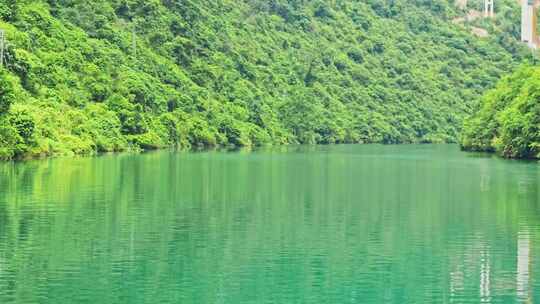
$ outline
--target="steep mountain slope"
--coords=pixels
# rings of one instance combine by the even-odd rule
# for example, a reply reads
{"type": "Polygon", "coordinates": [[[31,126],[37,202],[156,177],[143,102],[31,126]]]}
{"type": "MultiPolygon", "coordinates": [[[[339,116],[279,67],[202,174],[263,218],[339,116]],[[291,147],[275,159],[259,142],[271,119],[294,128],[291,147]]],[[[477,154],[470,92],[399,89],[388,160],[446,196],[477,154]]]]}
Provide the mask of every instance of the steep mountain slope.
{"type": "Polygon", "coordinates": [[[461,142],[462,147],[467,150],[497,152],[503,156],[511,158],[540,158],[540,67],[523,66],[513,74],[502,79],[495,88],[487,93],[483,98],[480,110],[471,118],[466,121],[461,142]]]}
{"type": "Polygon", "coordinates": [[[470,114],[483,90],[493,85],[502,73],[509,71],[529,53],[518,45],[513,32],[477,39],[465,28],[450,22],[460,14],[451,1],[399,0],[335,1],[281,0],[94,0],[56,0],[40,1],[11,0],[0,3],[0,27],[6,30],[9,45],[6,68],[0,71],[0,154],[2,158],[111,151],[197,145],[245,145],[303,143],[345,143],[368,142],[393,143],[455,141],[464,118],[470,114]]]}

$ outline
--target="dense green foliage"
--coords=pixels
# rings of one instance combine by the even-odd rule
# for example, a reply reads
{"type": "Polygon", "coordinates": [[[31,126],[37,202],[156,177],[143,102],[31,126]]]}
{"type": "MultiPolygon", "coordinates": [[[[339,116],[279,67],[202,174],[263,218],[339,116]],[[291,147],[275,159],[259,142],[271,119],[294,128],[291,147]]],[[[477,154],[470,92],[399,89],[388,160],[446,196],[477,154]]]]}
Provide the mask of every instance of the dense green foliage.
{"type": "MultiPolygon", "coordinates": [[[[32,155],[82,154],[129,149],[229,145],[243,146],[269,144],[310,143],[362,143],[450,142],[456,140],[464,118],[470,114],[483,90],[489,87],[527,53],[516,42],[516,28],[484,39],[475,38],[466,27],[453,24],[452,19],[461,14],[451,1],[399,0],[335,1],[307,0],[49,0],[10,0],[0,2],[0,27],[6,30],[9,43],[6,68],[0,75],[2,90],[0,101],[0,158],[11,158],[32,155]]],[[[515,1],[509,1],[508,12],[516,12],[515,1]]],[[[502,26],[495,23],[494,28],[501,31],[502,26]]]]}
{"type": "Polygon", "coordinates": [[[478,113],[466,122],[461,143],[466,150],[498,152],[505,157],[516,158],[540,158],[540,67],[532,67],[526,66],[521,68],[513,74],[502,79],[496,87],[485,95],[478,113]]]}

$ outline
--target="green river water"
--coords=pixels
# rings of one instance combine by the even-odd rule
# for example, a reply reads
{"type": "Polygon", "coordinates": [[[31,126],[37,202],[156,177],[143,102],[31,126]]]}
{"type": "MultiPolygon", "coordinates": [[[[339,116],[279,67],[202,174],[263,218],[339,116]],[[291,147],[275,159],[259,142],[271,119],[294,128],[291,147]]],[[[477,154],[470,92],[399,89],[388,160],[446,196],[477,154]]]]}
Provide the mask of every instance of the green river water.
{"type": "Polygon", "coordinates": [[[454,145],[414,145],[392,146],[366,145],[338,145],[334,146],[269,148],[251,152],[158,152],[139,155],[110,155],[93,158],[56,159],[0,164],[0,303],[407,303],[540,303],[540,164],[536,162],[511,161],[485,155],[463,153],[454,145]]]}

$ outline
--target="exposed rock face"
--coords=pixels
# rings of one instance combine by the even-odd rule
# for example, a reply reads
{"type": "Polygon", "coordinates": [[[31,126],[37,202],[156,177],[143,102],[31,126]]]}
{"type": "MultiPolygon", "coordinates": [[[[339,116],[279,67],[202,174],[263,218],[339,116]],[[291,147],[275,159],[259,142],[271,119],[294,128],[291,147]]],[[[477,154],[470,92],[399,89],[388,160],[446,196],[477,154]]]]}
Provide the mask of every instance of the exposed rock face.
{"type": "MultiPolygon", "coordinates": [[[[455,24],[465,24],[484,17],[484,14],[480,11],[472,9],[467,12],[465,16],[456,18],[451,21],[455,24]]],[[[480,38],[484,38],[489,36],[489,32],[483,28],[475,27],[470,27],[471,33],[480,38]]],[[[456,0],[455,2],[456,6],[463,10],[467,9],[468,0],[456,0]]]]}
{"type": "Polygon", "coordinates": [[[475,35],[479,37],[484,38],[489,36],[489,32],[486,30],[482,28],[476,27],[472,27],[471,30],[471,32],[475,35]]]}
{"type": "Polygon", "coordinates": [[[470,10],[466,15],[465,17],[459,17],[454,19],[453,22],[456,23],[471,22],[479,18],[480,18],[484,17],[483,13],[479,11],[475,10],[470,10]]]}
{"type": "Polygon", "coordinates": [[[458,8],[463,9],[463,10],[467,8],[468,0],[456,0],[455,3],[458,8]]]}

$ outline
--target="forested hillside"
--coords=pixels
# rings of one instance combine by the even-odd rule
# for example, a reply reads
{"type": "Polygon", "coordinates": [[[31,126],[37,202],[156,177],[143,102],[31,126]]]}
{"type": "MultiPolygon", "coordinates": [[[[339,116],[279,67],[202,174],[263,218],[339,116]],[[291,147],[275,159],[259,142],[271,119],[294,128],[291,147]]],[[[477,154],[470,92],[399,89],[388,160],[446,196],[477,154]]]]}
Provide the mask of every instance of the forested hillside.
{"type": "Polygon", "coordinates": [[[540,158],[540,67],[534,67],[524,66],[513,74],[501,80],[497,87],[486,94],[483,99],[479,112],[466,122],[461,143],[466,150],[497,152],[503,156],[511,158],[540,158]]]}
{"type": "MultiPolygon", "coordinates": [[[[452,0],[369,0],[363,1],[251,0],[5,0],[0,3],[0,28],[6,31],[8,46],[5,68],[0,68],[0,157],[5,159],[39,155],[77,154],[168,147],[310,143],[368,143],[449,142],[456,141],[464,118],[471,113],[483,91],[528,54],[516,41],[519,28],[501,24],[486,38],[474,37],[466,26],[454,24],[451,20],[465,13],[457,10],[452,0]]],[[[504,16],[510,19],[519,14],[515,2],[509,0],[504,16]]]]}

